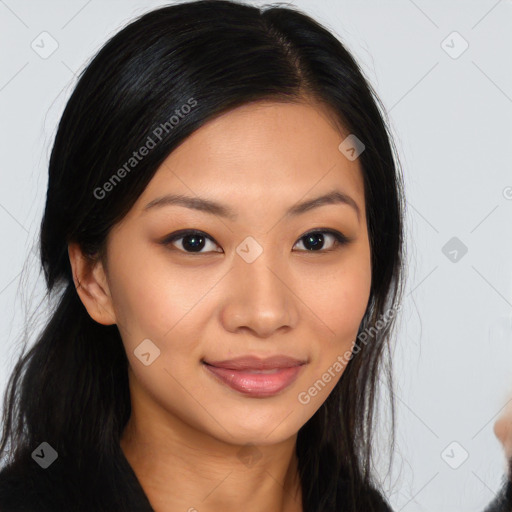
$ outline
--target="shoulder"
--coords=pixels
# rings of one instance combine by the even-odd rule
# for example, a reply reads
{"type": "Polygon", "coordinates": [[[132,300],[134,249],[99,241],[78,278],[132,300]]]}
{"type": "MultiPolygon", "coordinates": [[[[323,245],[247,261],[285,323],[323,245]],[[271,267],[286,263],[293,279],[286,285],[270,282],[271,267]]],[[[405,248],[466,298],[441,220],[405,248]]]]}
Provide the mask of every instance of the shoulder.
{"type": "Polygon", "coordinates": [[[104,458],[102,463],[95,457],[84,459],[78,465],[73,457],[60,456],[46,469],[41,468],[29,455],[19,457],[16,462],[0,468],[0,512],[110,512],[114,511],[153,512],[152,507],[127,462],[116,457],[104,458]]]}
{"type": "Polygon", "coordinates": [[[23,475],[16,466],[10,465],[3,468],[0,472],[0,512],[12,512],[16,511],[23,512],[31,510],[35,510],[37,494],[34,484],[31,480],[30,475],[26,474],[23,475]]]}
{"type": "Polygon", "coordinates": [[[52,480],[49,474],[44,472],[39,468],[35,468],[28,464],[13,463],[3,467],[0,471],[0,512],[32,512],[37,510],[43,512],[48,512],[56,510],[55,506],[58,506],[58,492],[52,484],[52,480]],[[48,491],[52,488],[52,494],[48,491]]]}

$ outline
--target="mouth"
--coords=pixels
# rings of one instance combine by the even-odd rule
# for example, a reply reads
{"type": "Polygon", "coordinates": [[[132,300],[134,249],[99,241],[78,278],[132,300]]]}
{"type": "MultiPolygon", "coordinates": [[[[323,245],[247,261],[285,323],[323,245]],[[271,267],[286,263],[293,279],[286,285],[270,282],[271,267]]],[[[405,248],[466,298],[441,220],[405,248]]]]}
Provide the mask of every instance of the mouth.
{"type": "Polygon", "coordinates": [[[251,356],[229,360],[212,362],[202,361],[203,365],[210,375],[214,377],[217,382],[227,386],[232,389],[247,396],[262,398],[273,396],[281,392],[292,384],[306,365],[307,361],[297,359],[286,356],[275,356],[271,358],[261,359],[251,356]]]}

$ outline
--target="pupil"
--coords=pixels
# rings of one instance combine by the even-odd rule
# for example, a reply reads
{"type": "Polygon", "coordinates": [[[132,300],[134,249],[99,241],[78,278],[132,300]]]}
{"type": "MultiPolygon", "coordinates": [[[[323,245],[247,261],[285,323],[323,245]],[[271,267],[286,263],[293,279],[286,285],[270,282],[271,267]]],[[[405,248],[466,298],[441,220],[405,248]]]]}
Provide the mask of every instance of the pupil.
{"type": "Polygon", "coordinates": [[[188,235],[184,237],[182,243],[185,249],[192,251],[192,252],[196,251],[200,251],[204,246],[204,237],[201,235],[194,234],[192,235],[188,235]]]}
{"type": "Polygon", "coordinates": [[[307,250],[312,250],[315,248],[322,247],[323,245],[324,238],[322,234],[321,233],[317,233],[315,234],[306,235],[304,244],[307,250]],[[311,244],[312,247],[308,247],[308,244],[311,244]]]}

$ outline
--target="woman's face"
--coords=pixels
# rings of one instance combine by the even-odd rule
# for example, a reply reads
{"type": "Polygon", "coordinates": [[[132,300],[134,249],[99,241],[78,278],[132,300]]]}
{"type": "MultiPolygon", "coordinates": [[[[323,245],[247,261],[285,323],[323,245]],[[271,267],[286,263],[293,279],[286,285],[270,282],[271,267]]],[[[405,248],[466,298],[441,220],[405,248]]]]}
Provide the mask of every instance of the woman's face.
{"type": "Polygon", "coordinates": [[[337,148],[345,137],[334,127],[326,110],[317,105],[260,102],[242,106],[211,121],[192,134],[165,160],[128,215],[110,232],[107,245],[106,281],[112,313],[120,331],[130,365],[130,391],[137,408],[163,425],[184,425],[222,441],[237,444],[272,444],[294,436],[326,399],[343,373],[369,299],[371,279],[370,249],[366,221],[362,172],[357,160],[350,160],[337,148]],[[298,361],[272,374],[245,368],[217,370],[205,364],[230,360],[248,355],[260,359],[283,355],[298,361]],[[348,199],[323,201],[300,208],[301,204],[335,192],[348,199]],[[184,234],[171,241],[169,236],[181,230],[198,230],[203,237],[184,234]],[[328,230],[344,235],[351,241],[342,244],[328,230]],[[164,199],[170,195],[181,195],[183,203],[164,199]]]}

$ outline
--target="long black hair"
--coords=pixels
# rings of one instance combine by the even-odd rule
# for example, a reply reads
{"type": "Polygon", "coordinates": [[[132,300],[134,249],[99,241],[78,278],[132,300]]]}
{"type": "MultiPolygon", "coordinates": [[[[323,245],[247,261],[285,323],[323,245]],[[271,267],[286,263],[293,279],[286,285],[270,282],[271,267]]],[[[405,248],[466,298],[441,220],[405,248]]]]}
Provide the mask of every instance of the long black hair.
{"type": "MultiPolygon", "coordinates": [[[[373,489],[378,487],[372,472],[372,448],[379,377],[384,375],[392,399],[392,379],[389,348],[397,311],[403,290],[404,203],[399,163],[381,103],[351,54],[331,32],[297,9],[278,5],[261,8],[224,0],[200,0],[162,7],[145,14],[123,28],[104,45],[82,73],[61,117],[50,158],[46,204],[40,232],[40,256],[49,298],[54,299],[54,311],[30,350],[19,358],[4,396],[4,421],[0,451],[12,467],[29,474],[29,467],[36,467],[31,453],[44,441],[58,452],[58,460],[34,479],[53,474],[63,478],[51,492],[55,505],[65,492],[69,510],[122,511],[135,510],[140,497],[120,449],[120,437],[131,413],[126,356],[117,325],[102,326],[90,318],[75,289],[68,253],[68,244],[75,241],[91,259],[104,255],[107,233],[126,215],[166,157],[191,134],[209,120],[236,107],[258,100],[300,102],[309,97],[327,106],[346,130],[366,145],[359,157],[364,179],[367,225],[370,239],[372,274],[370,297],[352,356],[340,380],[321,407],[299,431],[296,445],[305,512],[373,510],[377,501],[373,489]],[[144,158],[133,160],[135,151],[151,142],[155,144],[144,158]]],[[[394,442],[394,407],[391,401],[390,447],[394,442]]],[[[41,499],[41,510],[54,510],[41,499]]]]}

